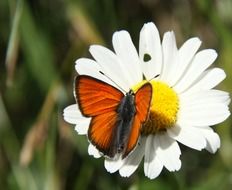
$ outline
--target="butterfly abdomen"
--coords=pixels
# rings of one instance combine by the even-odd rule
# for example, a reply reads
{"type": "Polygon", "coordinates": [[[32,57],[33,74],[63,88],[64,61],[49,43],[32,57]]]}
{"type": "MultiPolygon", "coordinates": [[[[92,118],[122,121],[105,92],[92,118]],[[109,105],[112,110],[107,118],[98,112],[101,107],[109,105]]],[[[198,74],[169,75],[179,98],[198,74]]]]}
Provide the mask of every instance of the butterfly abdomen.
{"type": "Polygon", "coordinates": [[[120,153],[124,151],[126,147],[128,141],[128,137],[130,133],[134,116],[136,112],[135,104],[134,99],[134,95],[130,93],[127,94],[127,95],[123,97],[117,109],[118,119],[117,125],[115,133],[116,134],[115,136],[113,149],[118,153],[120,153]]]}

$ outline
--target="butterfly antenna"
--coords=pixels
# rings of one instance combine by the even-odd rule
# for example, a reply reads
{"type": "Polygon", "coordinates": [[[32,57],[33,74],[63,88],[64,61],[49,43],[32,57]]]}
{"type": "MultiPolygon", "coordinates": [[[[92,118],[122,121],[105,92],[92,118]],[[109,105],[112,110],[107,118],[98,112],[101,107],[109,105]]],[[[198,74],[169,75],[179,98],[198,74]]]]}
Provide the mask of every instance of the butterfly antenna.
{"type": "Polygon", "coordinates": [[[113,80],[107,75],[101,71],[98,72],[106,77],[112,82],[122,91],[125,93],[126,93],[128,92],[121,87],[113,80]]]}
{"type": "Polygon", "coordinates": [[[150,83],[151,80],[156,78],[160,76],[160,74],[158,74],[156,75],[147,81],[149,81],[150,83]]]}

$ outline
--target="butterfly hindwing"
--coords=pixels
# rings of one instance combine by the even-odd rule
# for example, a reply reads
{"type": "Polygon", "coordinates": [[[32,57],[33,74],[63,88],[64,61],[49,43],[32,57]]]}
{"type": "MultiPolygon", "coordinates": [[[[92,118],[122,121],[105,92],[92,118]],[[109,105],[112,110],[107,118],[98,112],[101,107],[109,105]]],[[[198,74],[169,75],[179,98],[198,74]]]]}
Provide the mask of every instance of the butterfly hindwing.
{"type": "Polygon", "coordinates": [[[124,96],[123,93],[114,87],[104,82],[86,75],[80,75],[76,77],[74,89],[78,104],[81,111],[83,115],[87,117],[91,117],[105,113],[116,110],[116,108],[118,105],[120,101],[124,96]]]}
{"type": "Polygon", "coordinates": [[[130,135],[129,135],[127,144],[126,149],[125,149],[123,154],[123,158],[127,156],[135,147],[137,144],[138,139],[140,134],[141,123],[138,118],[139,117],[135,116],[131,127],[130,135]]]}
{"type": "Polygon", "coordinates": [[[88,132],[88,137],[92,144],[96,146],[97,149],[105,155],[112,157],[116,154],[116,147],[113,146],[114,132],[117,126],[117,113],[113,111],[96,116],[94,116],[91,121],[88,132]]]}

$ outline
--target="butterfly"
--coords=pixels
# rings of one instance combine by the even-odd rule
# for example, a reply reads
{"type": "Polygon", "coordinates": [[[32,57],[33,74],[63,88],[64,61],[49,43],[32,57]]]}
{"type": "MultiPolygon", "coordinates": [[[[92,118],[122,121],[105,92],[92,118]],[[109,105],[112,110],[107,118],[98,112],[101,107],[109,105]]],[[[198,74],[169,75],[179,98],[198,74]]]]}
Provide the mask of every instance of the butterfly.
{"type": "Polygon", "coordinates": [[[141,86],[135,93],[131,90],[124,95],[120,90],[109,84],[95,78],[85,75],[80,75],[76,77],[74,85],[74,90],[76,101],[83,116],[91,118],[87,135],[90,142],[105,156],[112,158],[117,154],[122,154],[122,158],[124,158],[136,147],[140,135],[140,131],[143,124],[147,119],[149,112],[150,104],[152,96],[152,85],[148,82],[141,86]]]}

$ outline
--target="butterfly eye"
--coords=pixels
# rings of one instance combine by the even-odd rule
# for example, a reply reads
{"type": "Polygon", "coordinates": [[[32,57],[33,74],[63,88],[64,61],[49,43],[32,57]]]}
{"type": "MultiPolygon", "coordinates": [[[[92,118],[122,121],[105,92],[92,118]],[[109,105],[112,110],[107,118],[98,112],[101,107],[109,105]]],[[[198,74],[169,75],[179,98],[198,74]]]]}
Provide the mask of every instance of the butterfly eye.
{"type": "Polygon", "coordinates": [[[145,53],[143,57],[143,61],[146,62],[150,61],[151,60],[151,56],[149,54],[145,53]]]}

